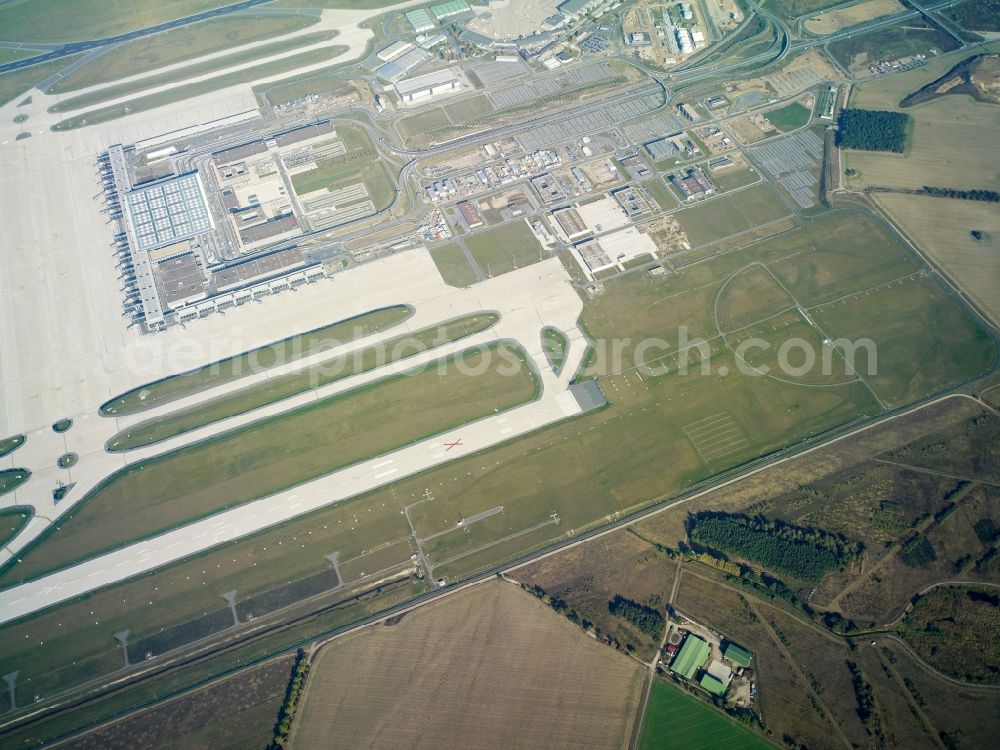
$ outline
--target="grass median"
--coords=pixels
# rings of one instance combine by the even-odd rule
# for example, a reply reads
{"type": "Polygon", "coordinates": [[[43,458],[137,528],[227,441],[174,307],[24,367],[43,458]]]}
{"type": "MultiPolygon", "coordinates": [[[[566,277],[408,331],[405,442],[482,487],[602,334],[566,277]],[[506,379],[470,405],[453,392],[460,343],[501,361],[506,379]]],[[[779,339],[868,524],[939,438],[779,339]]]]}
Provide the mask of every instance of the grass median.
{"type": "Polygon", "coordinates": [[[358,462],[396,450],[414,442],[536,398],[541,388],[520,347],[499,341],[487,347],[474,348],[419,369],[290,411],[144,462],[136,463],[110,477],[0,576],[2,587],[32,578],[92,556],[204,517],[284,490],[358,462]]]}
{"type": "Polygon", "coordinates": [[[398,305],[372,311],[323,327],[283,339],[243,353],[133,389],[103,404],[100,409],[102,416],[128,416],[232,381],[241,377],[329,349],[335,346],[386,330],[406,320],[414,314],[413,308],[406,305],[398,305]]]}
{"type": "Polygon", "coordinates": [[[153,444],[230,417],[236,416],[373,369],[384,365],[403,360],[445,344],[465,338],[493,326],[500,318],[496,313],[480,313],[462,317],[357,350],[345,356],[333,358],[311,368],[268,379],[264,382],[176,412],[164,418],[146,421],[119,433],[108,441],[108,451],[125,451],[153,444]]]}

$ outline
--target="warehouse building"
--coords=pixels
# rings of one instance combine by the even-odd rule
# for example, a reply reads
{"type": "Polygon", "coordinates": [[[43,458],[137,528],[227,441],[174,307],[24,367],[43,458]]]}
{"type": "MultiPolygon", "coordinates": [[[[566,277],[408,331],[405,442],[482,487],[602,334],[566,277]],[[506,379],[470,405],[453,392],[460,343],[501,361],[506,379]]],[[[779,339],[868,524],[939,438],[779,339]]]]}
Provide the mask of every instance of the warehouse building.
{"type": "Polygon", "coordinates": [[[431,14],[439,21],[456,16],[471,10],[466,0],[447,0],[449,1],[437,4],[430,7],[431,14]]]}
{"type": "Polygon", "coordinates": [[[396,58],[413,48],[414,44],[404,41],[397,41],[379,51],[376,56],[385,63],[396,58]]]}
{"type": "Polygon", "coordinates": [[[703,667],[709,658],[711,651],[709,643],[690,633],[685,639],[676,657],[670,667],[671,671],[688,680],[692,679],[699,669],[703,667]]]}
{"type": "Polygon", "coordinates": [[[459,80],[456,74],[450,69],[443,69],[397,82],[393,85],[402,102],[410,102],[423,98],[428,98],[449,91],[453,91],[459,88],[459,80]]]}
{"type": "Polygon", "coordinates": [[[739,667],[748,667],[752,659],[752,654],[741,647],[731,642],[727,642],[723,649],[723,657],[739,667]]]}
{"type": "Polygon", "coordinates": [[[419,8],[405,13],[405,17],[412,27],[415,33],[422,33],[436,28],[436,24],[426,8],[419,8]]]}
{"type": "Polygon", "coordinates": [[[375,71],[378,76],[389,83],[394,83],[402,78],[424,63],[431,56],[424,49],[413,48],[390,61],[382,65],[375,71]]]}

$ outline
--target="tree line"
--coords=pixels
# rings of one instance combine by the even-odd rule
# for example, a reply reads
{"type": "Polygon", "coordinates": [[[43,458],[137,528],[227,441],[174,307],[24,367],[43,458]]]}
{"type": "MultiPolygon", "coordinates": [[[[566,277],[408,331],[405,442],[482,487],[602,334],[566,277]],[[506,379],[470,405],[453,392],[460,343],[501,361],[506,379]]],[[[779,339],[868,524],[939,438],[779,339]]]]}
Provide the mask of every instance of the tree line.
{"type": "Polygon", "coordinates": [[[826,572],[838,569],[843,561],[854,554],[845,539],[818,529],[795,526],[778,521],[769,520],[761,516],[752,517],[741,515],[705,512],[688,516],[688,535],[692,541],[730,553],[774,571],[788,574],[802,581],[818,581],[826,572]]]}
{"type": "Polygon", "coordinates": [[[628,622],[641,631],[654,638],[659,638],[662,633],[665,618],[657,610],[624,597],[617,593],[608,604],[608,609],[611,614],[628,622]]]}
{"type": "Polygon", "coordinates": [[[310,665],[303,650],[299,648],[291,673],[291,677],[284,701],[279,711],[273,738],[267,750],[281,750],[286,746],[292,723],[310,665]]]}
{"type": "Polygon", "coordinates": [[[903,113],[875,110],[866,110],[845,108],[839,113],[836,138],[837,147],[871,151],[884,151],[902,153],[905,148],[909,116],[903,113]]]}

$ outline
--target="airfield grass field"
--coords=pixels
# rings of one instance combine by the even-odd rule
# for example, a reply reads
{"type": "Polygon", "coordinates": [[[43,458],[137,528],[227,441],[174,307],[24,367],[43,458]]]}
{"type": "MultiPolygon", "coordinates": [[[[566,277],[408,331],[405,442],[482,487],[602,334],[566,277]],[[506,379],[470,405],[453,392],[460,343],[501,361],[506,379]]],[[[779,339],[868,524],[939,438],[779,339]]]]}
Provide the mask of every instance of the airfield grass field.
{"type": "Polygon", "coordinates": [[[446,284],[460,288],[466,287],[477,282],[478,278],[458,243],[450,243],[435,247],[430,250],[430,255],[446,284]]]}
{"type": "Polygon", "coordinates": [[[5,64],[37,55],[38,51],[31,49],[20,49],[0,48],[0,64],[5,64]]]}
{"type": "Polygon", "coordinates": [[[642,666],[588,637],[577,627],[510,583],[491,582],[415,611],[390,624],[377,624],[328,645],[315,658],[290,739],[293,747],[394,747],[425,748],[456,747],[474,737],[476,748],[542,747],[555,748],[623,748],[628,742],[643,683],[642,666]],[[348,669],[353,679],[342,678],[348,669]]]}
{"type": "Polygon", "coordinates": [[[0,545],[4,545],[18,533],[18,532],[31,517],[32,515],[31,511],[17,508],[0,511],[0,545]]]}
{"type": "Polygon", "coordinates": [[[487,277],[497,276],[542,260],[546,257],[545,252],[525,221],[517,220],[499,228],[475,234],[465,240],[467,248],[479,267],[487,277]]]}
{"type": "Polygon", "coordinates": [[[20,41],[57,42],[98,39],[162,23],[229,4],[228,0],[175,0],[169,4],[158,0],[80,0],[69,7],[61,0],[16,0],[5,4],[0,9],[0,28],[4,29],[4,39],[20,41]]]}
{"type": "Polygon", "coordinates": [[[135,388],[105,403],[100,409],[102,416],[126,416],[177,400],[232,381],[251,373],[259,372],[313,354],[390,329],[412,317],[414,309],[406,305],[397,305],[364,313],[349,319],[289,337],[241,354],[135,388]]]}
{"type": "Polygon", "coordinates": [[[720,711],[689,695],[680,688],[663,679],[655,679],[652,685],[638,745],[640,750],[657,750],[682,747],[686,750],[710,750],[723,747],[735,750],[771,750],[776,747],[720,711]]]}
{"type": "Polygon", "coordinates": [[[707,163],[700,165],[720,192],[726,192],[751,185],[761,180],[759,173],[743,165],[716,172],[709,171],[707,163]]]}
{"type": "Polygon", "coordinates": [[[355,350],[351,353],[317,365],[306,370],[270,378],[264,382],[173,413],[167,416],[142,422],[119,433],[107,442],[107,451],[124,451],[156,443],[226,418],[241,414],[378,367],[408,358],[442,345],[456,341],[484,330],[495,324],[500,317],[495,313],[479,313],[462,317],[395,337],[382,343],[355,350]]]}
{"type": "Polygon", "coordinates": [[[367,134],[359,127],[347,125],[337,125],[337,139],[342,141],[347,149],[347,154],[320,162],[316,168],[293,175],[291,179],[294,191],[300,196],[323,188],[333,190],[362,181],[377,211],[389,206],[395,191],[382,159],[377,158],[377,153],[367,134]]]}
{"type": "Polygon", "coordinates": [[[10,469],[0,470],[0,496],[13,491],[20,486],[30,478],[30,472],[25,469],[16,468],[10,469]]]}
{"type": "Polygon", "coordinates": [[[16,435],[4,439],[0,439],[0,458],[1,458],[13,452],[23,444],[26,439],[24,435],[16,435]]]}
{"type": "Polygon", "coordinates": [[[683,209],[674,215],[688,236],[693,247],[704,244],[786,216],[790,212],[770,185],[762,184],[747,188],[731,195],[710,199],[700,204],[683,209]]]}
{"type": "Polygon", "coordinates": [[[669,210],[675,208],[680,204],[672,192],[661,179],[652,179],[639,183],[641,187],[648,191],[661,210],[669,210]]]}
{"type": "Polygon", "coordinates": [[[974,201],[951,200],[920,195],[886,194],[873,195],[876,203],[901,227],[920,250],[936,264],[996,323],[1000,324],[1000,216],[996,204],[974,201]],[[971,235],[972,230],[983,232],[982,238],[978,240],[971,235]]]}
{"type": "Polygon", "coordinates": [[[482,351],[474,349],[441,361],[447,369],[443,375],[436,365],[393,377],[269,418],[131,466],[107,479],[45,535],[57,544],[39,543],[0,575],[0,585],[41,574],[102,550],[109,549],[281,490],[473,420],[502,411],[537,397],[537,378],[523,363],[515,376],[499,372],[509,361],[524,356],[520,349],[502,342],[482,351]],[[458,366],[478,367],[485,356],[490,365],[483,375],[464,375],[458,366]]]}
{"type": "MultiPolygon", "coordinates": [[[[911,336],[924,336],[928,318],[958,322],[954,334],[925,345],[917,374],[888,374],[885,368],[911,366],[909,358],[879,357],[881,380],[869,382],[884,400],[904,392],[914,397],[974,376],[990,365],[969,353],[984,346],[953,297],[926,292],[933,280],[899,282],[921,268],[918,260],[876,221],[859,212],[832,213],[751,246],[692,263],[660,278],[637,271],[608,282],[603,293],[585,301],[582,322],[595,342],[632,339],[618,360],[599,350],[591,370],[611,405],[476,455],[460,459],[195,558],[0,629],[0,669],[19,669],[44,694],[121,664],[109,634],[128,626],[138,636],[220,608],[219,592],[238,588],[241,597],[325,569],[323,556],[337,550],[345,560],[407,538],[410,532],[401,510],[408,504],[418,539],[447,531],[424,546],[431,562],[452,580],[540,545],[592,527],[619,513],[675,494],[725,470],[809,439],[831,428],[878,415],[884,410],[863,383],[817,387],[806,378],[791,382],[739,374],[711,311],[727,278],[720,303],[742,324],[760,310],[760,322],[788,305],[781,295],[772,296],[778,311],[727,297],[759,297],[761,276],[740,270],[763,263],[797,299],[837,310],[837,320],[868,321],[863,334],[878,341],[886,330],[892,339],[910,317],[911,336]],[[697,356],[684,376],[674,353],[681,326],[710,343],[709,373],[702,376],[697,356]],[[456,522],[500,505],[504,511],[453,532],[456,522]],[[665,358],[671,364],[663,375],[631,370],[637,364],[655,364],[665,358]],[[667,345],[636,353],[635,342],[662,337],[667,345]],[[580,471],[553,473],[552,466],[579,466],[580,471]],[[720,428],[725,440],[711,439],[720,428]]],[[[305,470],[282,459],[282,478],[269,466],[214,484],[171,463],[132,475],[105,492],[104,517],[85,524],[86,505],[75,540],[58,531],[22,557],[36,572],[52,567],[58,554],[64,564],[108,546],[108,531],[149,512],[149,497],[161,498],[156,514],[176,504],[176,523],[203,514],[219,495],[265,493],[264,481],[299,482],[305,470]],[[128,498],[145,497],[141,510],[128,498]]],[[[457,400],[447,380],[448,393],[420,405],[443,409],[457,400]]],[[[23,577],[16,566],[2,577],[7,586],[23,577]]],[[[280,439],[268,442],[267,454],[289,450],[280,439]]],[[[405,545],[398,545],[402,564],[410,559],[405,545]]],[[[843,330],[825,330],[831,337],[849,335],[843,330]]],[[[782,331],[767,332],[777,343],[782,331]]]]}
{"type": "Polygon", "coordinates": [[[422,112],[407,116],[398,121],[398,127],[404,138],[411,138],[418,135],[432,132],[453,125],[443,107],[435,107],[422,112]]]}
{"type": "MultiPolygon", "coordinates": [[[[266,16],[235,15],[210,20],[125,43],[114,48],[94,62],[83,67],[64,78],[50,89],[50,93],[65,93],[139,74],[206,55],[302,30],[316,23],[318,17],[303,15],[278,15],[266,16]]],[[[220,57],[217,67],[194,70],[188,66],[180,73],[185,77],[280,52],[321,39],[315,35],[303,35],[284,45],[259,44],[254,48],[255,55],[244,60],[232,60],[229,55],[220,57]]],[[[326,38],[332,38],[333,34],[322,34],[326,38]]]]}
{"type": "Polygon", "coordinates": [[[26,68],[6,73],[0,75],[0,106],[16,99],[28,97],[29,90],[60,70],[76,61],[80,56],[76,55],[43,63],[26,68]]]}
{"type": "MultiPolygon", "coordinates": [[[[157,93],[130,99],[124,102],[86,111],[52,125],[53,131],[63,131],[111,121],[132,114],[175,103],[193,97],[241,84],[245,84],[325,61],[343,54],[348,48],[344,45],[332,45],[326,48],[292,55],[273,61],[191,83],[176,86],[157,93]]],[[[148,80],[140,84],[122,84],[123,87],[134,85],[140,86],[140,90],[144,90],[150,85],[148,80]]],[[[179,73],[163,74],[172,78],[179,73]]],[[[69,106],[65,102],[58,106],[69,106]]]]}
{"type": "Polygon", "coordinates": [[[542,330],[542,344],[548,361],[554,371],[558,373],[561,369],[566,356],[568,345],[568,341],[565,335],[557,329],[551,327],[547,327],[542,330]]]}

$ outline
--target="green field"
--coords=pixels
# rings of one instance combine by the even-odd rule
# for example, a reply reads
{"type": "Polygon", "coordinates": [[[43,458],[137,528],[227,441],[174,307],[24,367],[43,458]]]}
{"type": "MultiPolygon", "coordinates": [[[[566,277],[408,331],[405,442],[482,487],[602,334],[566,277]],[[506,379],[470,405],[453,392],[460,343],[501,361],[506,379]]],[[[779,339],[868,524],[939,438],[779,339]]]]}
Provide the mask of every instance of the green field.
{"type": "Polygon", "coordinates": [[[23,95],[37,84],[71,64],[81,56],[74,56],[39,64],[34,66],[0,75],[0,105],[5,104],[23,95]]]}
{"type": "Polygon", "coordinates": [[[25,469],[16,468],[10,469],[0,470],[0,496],[14,490],[30,478],[31,472],[25,469]]]}
{"type": "MultiPolygon", "coordinates": [[[[303,29],[317,22],[318,18],[304,15],[284,16],[235,16],[211,20],[126,43],[113,49],[98,59],[74,72],[49,89],[49,93],[60,94],[152,71],[162,67],[303,29]]],[[[270,55],[290,51],[304,45],[334,39],[336,32],[317,32],[278,42],[258,44],[251,50],[236,54],[220,56],[213,61],[189,65],[172,74],[146,79],[155,82],[113,87],[109,90],[115,94],[73,98],[81,104],[52,111],[59,111],[93,105],[117,96],[129,95],[149,87],[215,71],[230,66],[244,63],[270,55]]]]}
{"type": "Polygon", "coordinates": [[[80,502],[49,534],[58,544],[41,544],[0,575],[0,585],[35,576],[91,555],[276,492],[537,397],[535,375],[522,365],[515,377],[499,373],[506,360],[522,357],[519,348],[498,343],[485,354],[473,349],[447,360],[446,375],[431,365],[268,418],[150,460],[133,464],[112,476],[80,502]],[[470,367],[478,366],[484,356],[489,356],[489,367],[483,375],[464,375],[455,365],[459,360],[470,367]]]}
{"type": "Polygon", "coordinates": [[[953,37],[922,19],[910,19],[905,24],[877,30],[866,34],[854,35],[844,39],[830,43],[829,50],[833,57],[846,69],[850,67],[856,56],[865,55],[867,62],[896,59],[908,55],[921,53],[928,54],[929,50],[934,49],[940,53],[953,51],[960,45],[953,37]]]}
{"type": "Polygon", "coordinates": [[[241,414],[378,367],[407,358],[482,331],[494,325],[500,317],[495,313],[480,313],[459,318],[390,339],[385,342],[359,349],[332,360],[328,360],[306,370],[270,378],[264,382],[173,413],[163,418],[143,422],[119,433],[109,440],[106,447],[110,451],[125,451],[156,443],[229,417],[241,414]]]}
{"type": "Polygon", "coordinates": [[[20,530],[32,516],[32,512],[28,510],[16,509],[0,511],[0,546],[6,545],[20,530]]]}
{"type": "MultiPolygon", "coordinates": [[[[332,45],[327,48],[303,53],[193,83],[174,87],[158,93],[132,99],[123,103],[87,111],[73,117],[63,120],[52,126],[53,131],[69,130],[110,121],[127,115],[152,109],[240,84],[245,84],[331,59],[346,51],[347,47],[343,45],[332,45]]],[[[71,100],[56,106],[67,107],[71,100]]],[[[147,79],[142,88],[149,86],[147,79]]],[[[106,91],[100,95],[104,100],[106,91]]]]}
{"type": "Polygon", "coordinates": [[[724,196],[706,201],[698,205],[680,210],[675,216],[687,234],[693,247],[735,234],[788,215],[789,211],[772,187],[764,183],[740,191],[729,196],[724,196]]]}
{"type": "Polygon", "coordinates": [[[141,386],[112,399],[101,406],[100,413],[104,416],[128,416],[235,380],[249,373],[254,373],[341,345],[391,328],[413,316],[414,310],[405,304],[369,312],[323,327],[292,336],[247,352],[141,386]]]}
{"type": "Polygon", "coordinates": [[[8,438],[0,439],[0,458],[13,452],[25,442],[26,438],[24,435],[16,435],[8,438]]]}
{"type": "Polygon", "coordinates": [[[525,221],[517,220],[499,228],[477,233],[468,237],[465,241],[467,247],[476,263],[487,277],[493,277],[538,262],[546,257],[545,252],[525,221]]]}
{"type": "Polygon", "coordinates": [[[456,243],[450,243],[430,249],[430,254],[444,281],[451,286],[461,288],[469,286],[475,283],[479,280],[460,246],[456,243]]]}
{"type": "Polygon", "coordinates": [[[710,171],[706,163],[700,165],[705,173],[720,192],[724,192],[748,186],[761,180],[760,175],[755,171],[745,166],[741,165],[718,171],[710,171]]]}
{"type": "Polygon", "coordinates": [[[809,120],[811,111],[798,102],[794,102],[783,107],[766,112],[766,116],[773,126],[782,132],[788,132],[803,127],[809,120]]]}
{"type": "Polygon", "coordinates": [[[0,48],[0,64],[4,64],[40,54],[38,51],[30,49],[19,49],[0,48]]]}
{"type": "Polygon", "coordinates": [[[406,138],[421,134],[430,133],[452,125],[445,110],[441,107],[436,107],[423,112],[402,118],[398,124],[401,133],[406,138]]]}
{"type": "Polygon", "coordinates": [[[968,0],[942,11],[945,16],[951,19],[966,29],[978,31],[989,31],[993,32],[1000,31],[1000,7],[998,7],[997,0],[968,0]]]}
{"type": "Polygon", "coordinates": [[[381,210],[388,206],[396,191],[383,163],[368,136],[360,127],[337,124],[337,138],[342,141],[349,151],[344,155],[320,162],[316,168],[292,176],[293,189],[299,196],[324,188],[333,190],[363,181],[376,210],[381,210]]]}
{"type": "Polygon", "coordinates": [[[75,0],[71,4],[60,0],[15,0],[0,5],[0,25],[5,40],[15,41],[62,42],[97,39],[132,31],[230,4],[230,0],[176,0],[166,3],[161,0],[75,0]]]}
{"type": "MultiPolygon", "coordinates": [[[[879,341],[918,313],[957,323],[951,342],[927,344],[916,369],[896,375],[913,395],[950,373],[961,379],[973,376],[982,342],[955,298],[928,294],[920,281],[897,281],[921,268],[917,259],[876,220],[861,212],[841,211],[800,223],[797,229],[654,278],[639,272],[608,281],[602,294],[584,301],[582,321],[598,348],[591,370],[611,405],[472,456],[462,458],[219,549],[0,629],[0,670],[21,669],[26,691],[46,696],[82,680],[117,670],[122,660],[108,634],[127,626],[138,636],[184,621],[220,606],[219,592],[238,589],[242,597],[327,568],[323,556],[337,550],[345,560],[410,534],[402,508],[416,502],[409,512],[419,539],[446,532],[423,545],[438,574],[454,578],[602,523],[610,516],[692,488],[701,481],[839,426],[884,412],[864,384],[816,386],[815,380],[737,375],[732,351],[718,336],[714,311],[717,301],[733,324],[756,330],[788,303],[780,293],[761,295],[762,276],[743,269],[765,266],[803,303],[839,312],[865,304],[866,334],[879,341]],[[705,337],[711,349],[709,373],[702,375],[696,356],[687,375],[680,374],[676,350],[679,326],[686,326],[688,338],[705,337]],[[711,417],[736,436],[720,453],[697,427],[711,417]],[[455,522],[500,505],[504,511],[453,533],[455,522]],[[636,362],[669,365],[664,375],[630,370],[636,362]],[[617,361],[605,346],[613,339],[633,341],[617,361]],[[638,352],[635,343],[656,337],[667,341],[667,347],[638,352]],[[553,466],[577,466],[577,471],[555,472],[553,466]]],[[[119,481],[113,496],[104,497],[104,519],[50,547],[46,541],[23,558],[38,574],[72,543],[78,557],[121,540],[108,539],[108,528],[135,527],[137,514],[162,514],[165,506],[178,504],[180,517],[190,517],[223,495],[232,500],[262,489],[276,471],[293,471],[284,460],[212,485],[177,463],[164,487],[164,470],[155,467],[119,481]]],[[[871,383],[884,399],[892,395],[894,382],[875,379],[871,383]]],[[[830,337],[853,335],[822,319],[830,337]]],[[[14,569],[0,583],[7,585],[21,577],[14,569]]],[[[280,439],[267,449],[286,451],[280,439]]],[[[781,328],[767,333],[776,344],[781,328]]],[[[458,401],[449,391],[446,406],[458,401]]],[[[269,451],[254,455],[270,461],[269,451]]]]}
{"type": "Polygon", "coordinates": [[[688,694],[682,689],[663,679],[654,679],[645,713],[638,747],[642,750],[664,750],[676,748],[687,750],[715,750],[720,747],[729,750],[772,750],[775,746],[715,708],[688,694]]]}
{"type": "Polygon", "coordinates": [[[658,179],[652,179],[639,184],[648,191],[661,210],[669,210],[678,207],[678,201],[662,180],[658,179]]]}

